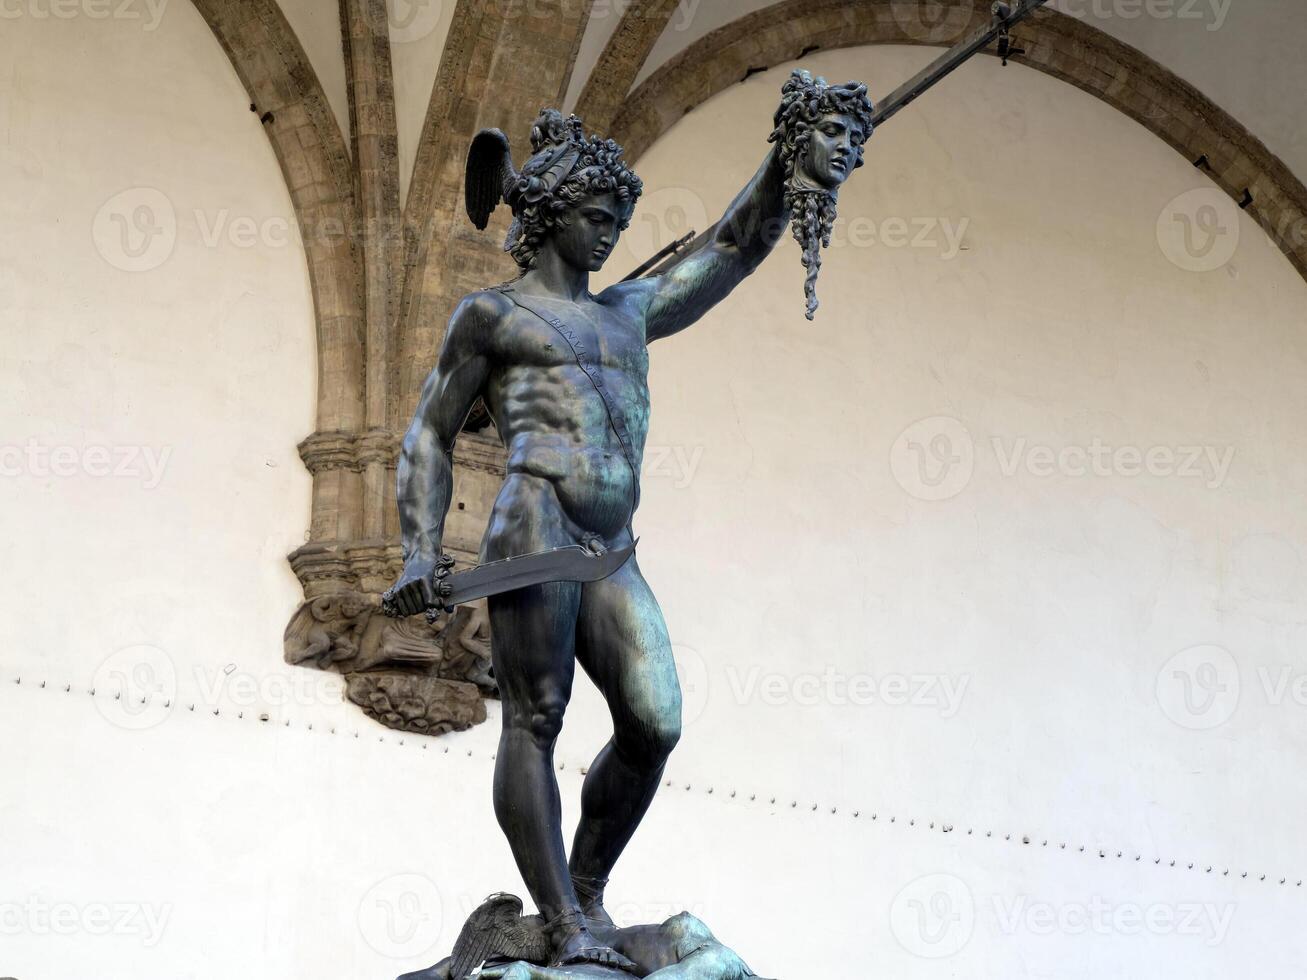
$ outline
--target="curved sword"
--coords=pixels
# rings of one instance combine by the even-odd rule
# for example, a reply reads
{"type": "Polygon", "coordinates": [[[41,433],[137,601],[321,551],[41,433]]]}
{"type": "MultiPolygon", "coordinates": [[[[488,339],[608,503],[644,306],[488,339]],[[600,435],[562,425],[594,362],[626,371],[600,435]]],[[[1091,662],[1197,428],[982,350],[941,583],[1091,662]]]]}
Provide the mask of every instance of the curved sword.
{"type": "MultiPolygon", "coordinates": [[[[607,578],[622,568],[635,551],[638,539],[629,546],[598,553],[582,545],[572,545],[481,564],[466,570],[436,577],[433,602],[428,606],[428,616],[459,604],[525,587],[556,581],[591,582],[607,578]]],[[[383,597],[383,611],[390,617],[399,615],[390,600],[383,597]]]]}

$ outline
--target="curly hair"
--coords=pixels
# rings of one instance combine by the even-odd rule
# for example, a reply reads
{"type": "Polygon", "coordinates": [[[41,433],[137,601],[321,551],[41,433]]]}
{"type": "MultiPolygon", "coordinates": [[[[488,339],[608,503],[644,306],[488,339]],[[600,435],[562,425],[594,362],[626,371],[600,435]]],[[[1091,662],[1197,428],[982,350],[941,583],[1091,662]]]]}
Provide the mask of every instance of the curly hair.
{"type": "Polygon", "coordinates": [[[622,147],[613,140],[585,134],[581,120],[573,114],[566,119],[555,109],[543,109],[531,132],[533,155],[506,198],[513,210],[514,219],[504,246],[523,271],[531,268],[542,246],[556,228],[569,224],[575,209],[585,196],[613,192],[622,206],[620,229],[627,229],[636,202],[643,190],[642,180],[625,163],[622,147]]]}
{"type": "MultiPolygon", "coordinates": [[[[850,116],[861,124],[865,136],[870,136],[874,110],[865,84],[852,82],[834,86],[802,69],[796,69],[783,87],[781,104],[774,117],[774,129],[768,140],[779,144],[782,165],[785,173],[785,202],[792,215],[792,233],[802,249],[802,260],[807,273],[805,283],[806,319],[813,320],[817,309],[816,284],[821,265],[821,248],[829,246],[834,222],[837,215],[837,195],[835,190],[816,186],[803,175],[800,164],[807,158],[815,126],[825,115],[838,114],[850,116]]],[[[865,141],[857,145],[853,170],[864,165],[865,141]]]]}

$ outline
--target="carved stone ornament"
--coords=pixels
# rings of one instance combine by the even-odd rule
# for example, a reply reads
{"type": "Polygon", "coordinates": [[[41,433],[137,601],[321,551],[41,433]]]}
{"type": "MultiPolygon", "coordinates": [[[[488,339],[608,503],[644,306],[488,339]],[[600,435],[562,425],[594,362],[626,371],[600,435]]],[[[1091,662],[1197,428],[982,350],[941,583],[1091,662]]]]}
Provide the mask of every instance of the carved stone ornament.
{"type": "Polygon", "coordinates": [[[384,617],[377,598],[354,590],[315,597],[302,604],[289,623],[284,636],[284,657],[288,664],[334,671],[345,677],[347,698],[383,725],[401,731],[434,735],[467,729],[486,720],[485,698],[499,696],[491,667],[489,624],[484,602],[460,607],[452,617],[433,625],[418,617],[399,620],[384,617]]]}

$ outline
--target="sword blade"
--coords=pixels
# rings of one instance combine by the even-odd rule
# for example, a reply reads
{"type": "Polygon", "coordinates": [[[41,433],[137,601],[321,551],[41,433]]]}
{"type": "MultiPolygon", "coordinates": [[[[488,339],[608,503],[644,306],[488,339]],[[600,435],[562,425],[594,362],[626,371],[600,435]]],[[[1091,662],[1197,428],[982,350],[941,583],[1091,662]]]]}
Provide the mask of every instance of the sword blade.
{"type": "Polygon", "coordinates": [[[618,571],[634,553],[637,541],[626,547],[612,550],[598,557],[579,544],[487,563],[450,575],[447,580],[452,592],[442,600],[447,604],[454,605],[529,586],[555,581],[589,582],[603,580],[618,571]]]}

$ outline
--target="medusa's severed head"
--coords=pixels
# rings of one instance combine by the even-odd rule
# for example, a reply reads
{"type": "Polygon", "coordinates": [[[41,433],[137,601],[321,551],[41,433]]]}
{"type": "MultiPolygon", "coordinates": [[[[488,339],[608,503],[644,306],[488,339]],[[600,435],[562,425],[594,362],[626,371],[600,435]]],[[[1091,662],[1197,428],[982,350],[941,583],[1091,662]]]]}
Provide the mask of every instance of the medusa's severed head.
{"type": "Polygon", "coordinates": [[[803,70],[795,70],[785,84],[770,140],[779,144],[785,179],[786,203],[792,213],[792,231],[803,250],[803,262],[806,269],[807,318],[813,320],[817,306],[815,286],[821,263],[820,248],[829,246],[836,210],[838,189],[853,171],[863,165],[865,142],[872,132],[873,107],[866,94],[866,84],[851,82],[835,87],[803,70]]]}
{"type": "Polygon", "coordinates": [[[565,118],[556,109],[543,109],[531,133],[532,155],[519,173],[514,169],[508,139],[497,129],[483,130],[475,137],[468,155],[465,186],[468,215],[479,230],[485,228],[495,207],[503,200],[512,208],[513,218],[504,246],[523,270],[531,268],[543,244],[552,236],[564,258],[571,264],[595,272],[604,264],[619,234],[628,226],[643,183],[627,166],[621,148],[615,141],[585,134],[582,122],[575,115],[565,118]]]}

